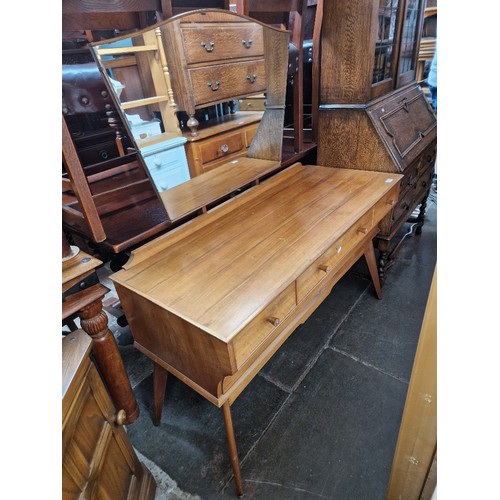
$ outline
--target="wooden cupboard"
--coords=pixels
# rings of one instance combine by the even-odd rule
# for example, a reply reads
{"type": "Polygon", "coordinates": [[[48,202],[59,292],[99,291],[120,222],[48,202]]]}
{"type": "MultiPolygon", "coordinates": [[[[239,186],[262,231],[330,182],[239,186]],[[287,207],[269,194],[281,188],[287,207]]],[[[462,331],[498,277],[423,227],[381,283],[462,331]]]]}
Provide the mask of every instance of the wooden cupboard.
{"type": "Polygon", "coordinates": [[[412,232],[420,233],[424,222],[426,202],[432,182],[437,150],[437,120],[420,87],[415,81],[424,4],[424,0],[339,0],[334,2],[325,2],[322,33],[321,78],[317,163],[324,166],[400,173],[404,174],[398,201],[393,210],[381,223],[381,229],[376,239],[379,255],[378,259],[379,273],[382,280],[399,246],[396,240],[404,223],[411,218],[415,208],[420,207],[412,232]]]}
{"type": "Polygon", "coordinates": [[[153,500],[156,489],[156,483],[150,472],[139,460],[128,438],[123,425],[126,418],[125,412],[115,408],[100,376],[90,357],[92,339],[82,330],[77,330],[63,338],[62,345],[62,499],[67,500],[80,498],[153,500]]]}

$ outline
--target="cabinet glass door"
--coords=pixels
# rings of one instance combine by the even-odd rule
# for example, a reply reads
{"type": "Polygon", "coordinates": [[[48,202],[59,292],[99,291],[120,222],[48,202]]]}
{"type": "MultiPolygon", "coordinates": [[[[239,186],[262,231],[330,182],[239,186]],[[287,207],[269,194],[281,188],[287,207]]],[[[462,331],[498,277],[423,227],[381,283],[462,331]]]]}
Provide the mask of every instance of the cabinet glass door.
{"type": "Polygon", "coordinates": [[[419,32],[421,28],[420,18],[422,9],[421,8],[422,0],[408,0],[405,7],[402,29],[398,67],[397,88],[415,79],[415,72],[418,55],[418,48],[419,32]]]}
{"type": "Polygon", "coordinates": [[[397,24],[398,0],[380,0],[378,11],[378,37],[375,46],[374,63],[372,81],[372,97],[375,97],[390,90],[393,85],[394,71],[396,60],[397,24]]]}

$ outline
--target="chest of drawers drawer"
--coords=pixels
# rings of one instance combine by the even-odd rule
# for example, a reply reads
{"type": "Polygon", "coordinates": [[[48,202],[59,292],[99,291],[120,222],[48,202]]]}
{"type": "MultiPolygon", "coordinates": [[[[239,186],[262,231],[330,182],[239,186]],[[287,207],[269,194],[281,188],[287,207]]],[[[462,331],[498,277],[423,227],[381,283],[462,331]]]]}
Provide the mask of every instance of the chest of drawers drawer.
{"type": "Polygon", "coordinates": [[[215,138],[211,141],[200,144],[200,159],[203,164],[225,157],[231,156],[233,154],[240,151],[244,148],[244,142],[243,144],[244,137],[241,131],[236,131],[236,132],[215,138]]]}
{"type": "Polygon", "coordinates": [[[207,67],[197,68],[189,70],[189,75],[193,88],[195,105],[200,106],[254,93],[264,91],[266,87],[266,80],[264,59],[254,61],[215,65],[207,67]]]}
{"type": "Polygon", "coordinates": [[[284,322],[286,318],[296,306],[295,283],[292,283],[275,299],[267,305],[263,311],[259,314],[245,327],[240,331],[233,341],[234,355],[238,370],[245,362],[259,347],[267,338],[271,336],[280,325],[284,322]]]}
{"type": "Polygon", "coordinates": [[[240,58],[254,58],[264,56],[264,51],[262,29],[259,25],[250,23],[245,23],[240,26],[223,26],[223,29],[215,29],[219,25],[212,26],[182,27],[181,30],[187,64],[203,63],[204,64],[222,60],[228,60],[240,58]]]}

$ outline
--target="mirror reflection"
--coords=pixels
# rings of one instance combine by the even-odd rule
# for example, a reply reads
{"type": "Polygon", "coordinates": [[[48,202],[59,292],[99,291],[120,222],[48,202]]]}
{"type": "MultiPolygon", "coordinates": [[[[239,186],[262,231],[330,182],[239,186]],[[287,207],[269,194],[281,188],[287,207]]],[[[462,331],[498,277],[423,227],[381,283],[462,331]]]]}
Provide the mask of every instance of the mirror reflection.
{"type": "Polygon", "coordinates": [[[266,81],[263,25],[241,18],[231,18],[232,23],[213,22],[205,24],[193,21],[187,16],[180,21],[172,19],[136,33],[92,44],[93,54],[116,103],[135,146],[140,152],[154,184],[159,193],[163,192],[246,154],[265,110],[266,81]]]}

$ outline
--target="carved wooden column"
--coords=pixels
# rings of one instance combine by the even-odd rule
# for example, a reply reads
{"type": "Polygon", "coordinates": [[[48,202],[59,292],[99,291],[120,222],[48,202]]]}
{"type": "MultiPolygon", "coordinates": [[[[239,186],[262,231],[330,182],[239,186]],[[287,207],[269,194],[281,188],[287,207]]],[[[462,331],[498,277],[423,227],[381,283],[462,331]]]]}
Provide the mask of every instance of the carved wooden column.
{"type": "Polygon", "coordinates": [[[124,410],[126,414],[125,423],[129,424],[134,422],[139,416],[139,409],[117,344],[113,334],[108,327],[108,318],[103,308],[102,299],[110,290],[99,282],[95,269],[103,262],[72,246],[73,251],[68,260],[63,259],[62,286],[63,299],[62,306],[62,320],[76,316],[80,317],[81,327],[92,339],[92,347],[96,362],[113,400],[118,410],[124,410]]]}

